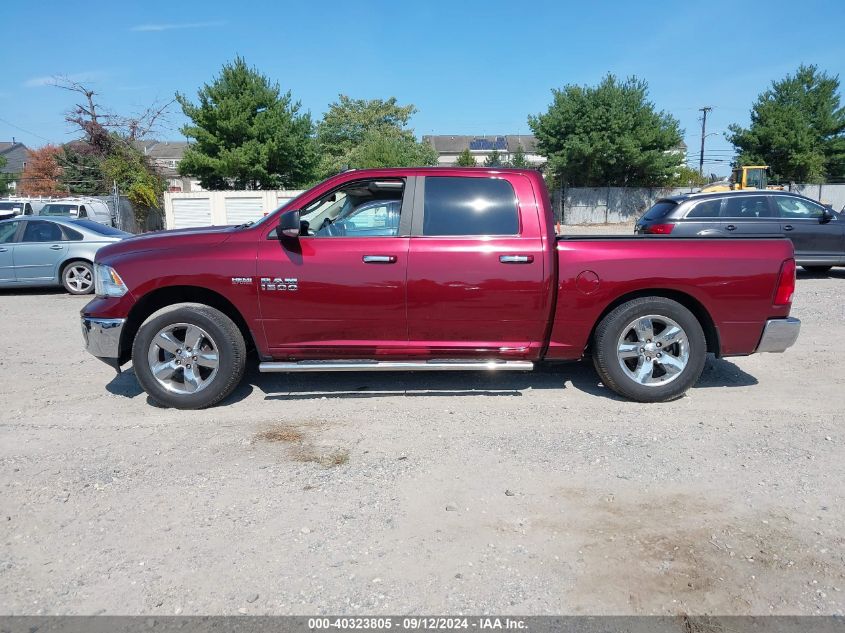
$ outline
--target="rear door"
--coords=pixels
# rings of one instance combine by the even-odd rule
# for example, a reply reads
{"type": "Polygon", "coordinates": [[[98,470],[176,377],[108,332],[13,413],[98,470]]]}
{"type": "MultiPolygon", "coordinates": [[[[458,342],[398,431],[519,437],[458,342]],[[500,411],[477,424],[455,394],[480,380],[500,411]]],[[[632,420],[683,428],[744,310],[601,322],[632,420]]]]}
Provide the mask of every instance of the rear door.
{"type": "Polygon", "coordinates": [[[678,230],[673,230],[672,235],[688,236],[703,235],[722,235],[721,210],[724,198],[705,198],[700,200],[687,203],[683,218],[678,223],[678,230]]]}
{"type": "Polygon", "coordinates": [[[17,282],[58,280],[58,265],[64,258],[67,251],[67,243],[60,226],[56,223],[45,220],[28,220],[21,236],[14,248],[14,266],[17,282]]]}
{"type": "Polygon", "coordinates": [[[779,235],[781,231],[780,222],[773,204],[770,195],[742,195],[726,196],[722,204],[721,211],[722,218],[721,228],[726,234],[741,237],[760,235],[779,235]]]}
{"type": "Polygon", "coordinates": [[[0,222],[0,285],[7,285],[15,282],[15,275],[13,263],[14,250],[15,246],[15,237],[22,223],[20,222],[9,221],[5,222],[0,222]]]}
{"type": "Polygon", "coordinates": [[[784,235],[790,238],[793,243],[797,260],[801,261],[834,264],[839,263],[845,254],[845,224],[836,216],[830,221],[822,224],[821,220],[825,209],[821,204],[799,197],[779,195],[774,197],[784,235]]]}
{"type": "Polygon", "coordinates": [[[551,293],[547,286],[538,208],[530,181],[525,176],[509,173],[499,177],[471,177],[427,176],[418,183],[414,208],[414,221],[408,257],[407,302],[410,353],[428,357],[450,358],[487,356],[491,358],[537,358],[544,337],[551,293]]]}

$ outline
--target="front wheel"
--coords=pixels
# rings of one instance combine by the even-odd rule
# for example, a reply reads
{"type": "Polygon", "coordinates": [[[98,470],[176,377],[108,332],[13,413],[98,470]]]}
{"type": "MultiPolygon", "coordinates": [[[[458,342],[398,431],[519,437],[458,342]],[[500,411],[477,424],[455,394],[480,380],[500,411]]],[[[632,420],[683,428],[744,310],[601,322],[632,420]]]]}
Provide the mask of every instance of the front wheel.
{"type": "Polygon", "coordinates": [[[61,282],[68,293],[75,295],[82,295],[89,294],[94,291],[94,283],[93,268],[90,263],[83,261],[74,261],[65,266],[62,272],[61,282]]]}
{"type": "Polygon", "coordinates": [[[645,297],[629,301],[617,307],[602,319],[595,332],[593,358],[596,369],[604,384],[617,393],[638,402],[664,402],[678,398],[697,382],[704,368],[707,348],[703,330],[697,318],[684,305],[664,297],[645,297]]]}
{"type": "Polygon", "coordinates": [[[240,382],[244,373],[246,352],[244,338],[236,325],[228,316],[213,308],[200,304],[178,304],[154,313],[141,326],[134,340],[132,354],[133,365],[138,381],[151,398],[162,405],[179,409],[198,409],[212,406],[230,394],[240,382]]]}

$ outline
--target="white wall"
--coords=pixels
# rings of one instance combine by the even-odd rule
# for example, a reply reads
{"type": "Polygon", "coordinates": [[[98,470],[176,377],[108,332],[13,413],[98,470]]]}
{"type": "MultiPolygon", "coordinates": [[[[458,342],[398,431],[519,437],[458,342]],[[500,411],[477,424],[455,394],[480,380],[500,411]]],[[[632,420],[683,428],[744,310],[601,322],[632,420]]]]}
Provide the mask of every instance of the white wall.
{"type": "Polygon", "coordinates": [[[257,220],[301,193],[301,190],[258,190],[254,191],[214,191],[192,192],[168,192],[164,193],[165,225],[167,229],[184,228],[192,226],[237,224],[251,220],[257,220]]]}

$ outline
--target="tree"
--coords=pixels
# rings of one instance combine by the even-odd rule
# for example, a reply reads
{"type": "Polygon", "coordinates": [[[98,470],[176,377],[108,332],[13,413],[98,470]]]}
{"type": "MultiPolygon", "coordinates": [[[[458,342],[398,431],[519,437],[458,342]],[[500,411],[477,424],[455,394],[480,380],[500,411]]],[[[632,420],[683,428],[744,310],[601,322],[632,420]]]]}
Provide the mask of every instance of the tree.
{"type": "Polygon", "coordinates": [[[414,105],[398,105],[396,98],[367,100],[350,98],[340,94],[337,101],[331,104],[317,127],[317,141],[321,157],[319,172],[323,178],[347,168],[359,166],[363,156],[367,156],[366,162],[372,162],[380,152],[384,160],[370,166],[377,167],[430,165],[436,163],[437,155],[429,145],[417,142],[412,130],[406,127],[416,110],[414,105]],[[415,161],[411,165],[391,163],[388,159],[399,157],[415,161]],[[375,153],[376,148],[382,148],[375,153]]]}
{"type": "Polygon", "coordinates": [[[801,65],[794,75],[788,75],[780,81],[773,81],[771,87],[759,95],[751,110],[751,125],[747,129],[735,124],[729,127],[728,139],[737,149],[736,165],[769,164],[774,180],[802,182],[819,182],[845,179],[845,108],[840,107],[839,78],[820,71],[816,65],[801,65]]]}
{"type": "Polygon", "coordinates": [[[553,101],[547,112],[529,117],[529,124],[537,139],[539,152],[548,158],[548,166],[553,177],[570,186],[640,186],[661,185],[670,180],[679,167],[678,156],[669,152],[682,141],[682,132],[676,119],[663,111],[656,111],[653,103],[649,101],[647,83],[634,77],[621,81],[609,73],[596,87],[569,85],[559,90],[553,90],[553,101]]]}
{"type": "Polygon", "coordinates": [[[469,149],[465,148],[459,155],[455,163],[456,166],[461,167],[473,167],[477,166],[477,161],[472,155],[469,149]]]}
{"type": "Polygon", "coordinates": [[[697,170],[685,165],[678,168],[676,172],[667,184],[674,187],[701,187],[712,181],[706,176],[702,176],[697,170]]]}
{"type": "Polygon", "coordinates": [[[182,128],[183,135],[196,140],[187,149],[179,166],[181,175],[198,177],[205,189],[272,189],[300,187],[313,181],[317,158],[313,136],[314,128],[309,114],[301,112],[301,104],[292,100],[291,92],[281,93],[279,85],[249,66],[243,58],[237,56],[234,61],[224,65],[219,76],[198,91],[198,104],[194,104],[183,95],[177,94],[176,98],[191,123],[182,128]]]}
{"type": "Polygon", "coordinates": [[[49,144],[41,148],[31,151],[21,176],[20,194],[27,196],[60,196],[64,194],[60,181],[62,170],[58,162],[58,157],[62,151],[60,147],[49,144]]]}
{"type": "MultiPolygon", "coordinates": [[[[9,176],[11,175],[1,172],[0,173],[0,195],[5,195],[9,193],[9,176]]],[[[6,166],[7,162],[6,158],[0,155],[0,169],[6,166]]]]}
{"type": "Polygon", "coordinates": [[[530,163],[526,159],[524,150],[521,144],[519,144],[513,154],[509,162],[509,166],[514,168],[523,169],[527,169],[531,167],[530,163]]]}
{"type": "Polygon", "coordinates": [[[350,168],[409,167],[433,165],[437,160],[437,155],[433,148],[428,144],[417,142],[414,138],[400,132],[376,130],[367,131],[361,141],[351,151],[348,158],[350,168]]]}
{"type": "Polygon", "coordinates": [[[494,149],[487,157],[484,162],[484,167],[502,167],[503,163],[500,155],[498,150],[494,149]]]}

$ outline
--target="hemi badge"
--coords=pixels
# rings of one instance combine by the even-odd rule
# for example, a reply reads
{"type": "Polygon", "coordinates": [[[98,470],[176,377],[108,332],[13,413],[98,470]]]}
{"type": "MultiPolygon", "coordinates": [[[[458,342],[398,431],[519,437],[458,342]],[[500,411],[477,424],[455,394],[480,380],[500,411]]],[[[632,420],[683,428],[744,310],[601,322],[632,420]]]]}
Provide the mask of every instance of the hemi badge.
{"type": "Polygon", "coordinates": [[[251,285],[254,280],[250,277],[231,277],[232,284],[237,285],[251,285]]]}

